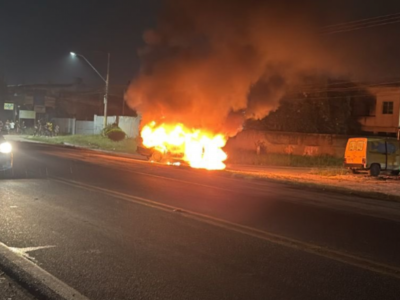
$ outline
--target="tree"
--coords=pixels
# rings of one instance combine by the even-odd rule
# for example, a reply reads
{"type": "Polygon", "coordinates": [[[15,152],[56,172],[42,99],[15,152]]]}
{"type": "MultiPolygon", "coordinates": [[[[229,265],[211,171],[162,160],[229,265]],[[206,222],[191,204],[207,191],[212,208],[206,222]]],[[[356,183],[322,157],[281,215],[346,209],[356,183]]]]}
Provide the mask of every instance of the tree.
{"type": "Polygon", "coordinates": [[[249,128],[265,130],[272,130],[292,132],[339,134],[357,134],[361,132],[361,127],[358,121],[358,117],[356,107],[363,104],[367,105],[371,105],[371,96],[366,90],[351,83],[347,83],[344,87],[337,85],[330,85],[326,84],[307,88],[300,92],[288,94],[281,101],[280,105],[277,110],[272,112],[266,117],[259,121],[251,120],[246,123],[245,128],[249,128]]]}

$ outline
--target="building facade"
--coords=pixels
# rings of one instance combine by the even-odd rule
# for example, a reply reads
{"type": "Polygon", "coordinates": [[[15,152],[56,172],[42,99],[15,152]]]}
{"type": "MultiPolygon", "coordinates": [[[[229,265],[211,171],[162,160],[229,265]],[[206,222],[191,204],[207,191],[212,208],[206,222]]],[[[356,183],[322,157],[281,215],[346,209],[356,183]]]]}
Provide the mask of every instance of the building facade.
{"type": "Polygon", "coordinates": [[[372,108],[368,116],[361,117],[359,121],[362,127],[362,131],[375,134],[398,134],[400,127],[400,87],[378,87],[370,89],[370,93],[375,96],[375,104],[372,108]]]}

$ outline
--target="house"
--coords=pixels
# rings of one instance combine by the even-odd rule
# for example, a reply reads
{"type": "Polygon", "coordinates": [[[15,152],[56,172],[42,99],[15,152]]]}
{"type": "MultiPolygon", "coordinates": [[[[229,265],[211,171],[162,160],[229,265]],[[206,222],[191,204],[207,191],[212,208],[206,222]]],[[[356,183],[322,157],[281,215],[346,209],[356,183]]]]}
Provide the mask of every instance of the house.
{"type": "MultiPolygon", "coordinates": [[[[104,87],[88,87],[79,79],[71,84],[31,84],[7,85],[8,92],[7,101],[6,100],[3,107],[11,109],[10,112],[4,111],[9,119],[13,119],[14,113],[17,119],[24,119],[32,125],[34,120],[50,120],[57,117],[68,118],[75,118],[79,120],[91,120],[95,114],[102,115],[104,111],[104,87]]],[[[114,85],[109,88],[108,109],[108,115],[115,115],[136,116],[136,113],[125,106],[123,95],[125,86],[118,86],[114,85]]]]}
{"type": "Polygon", "coordinates": [[[358,118],[364,132],[376,134],[397,135],[400,129],[400,87],[396,86],[385,86],[383,87],[376,87],[368,89],[370,93],[375,96],[375,103],[372,107],[368,116],[365,116],[358,118]]]}
{"type": "Polygon", "coordinates": [[[80,80],[78,80],[71,84],[55,84],[51,83],[45,84],[27,84],[9,85],[7,86],[8,94],[8,102],[12,103],[14,107],[15,115],[17,119],[38,119],[47,120],[57,115],[58,102],[66,95],[73,95],[82,91],[86,91],[87,89],[80,80]]]}

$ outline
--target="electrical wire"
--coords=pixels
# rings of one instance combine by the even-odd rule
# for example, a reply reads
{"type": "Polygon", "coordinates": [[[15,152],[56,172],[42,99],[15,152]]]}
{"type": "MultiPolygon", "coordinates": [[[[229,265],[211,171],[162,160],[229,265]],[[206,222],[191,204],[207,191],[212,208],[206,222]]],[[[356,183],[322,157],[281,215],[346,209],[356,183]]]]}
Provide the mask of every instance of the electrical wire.
{"type": "MultiPolygon", "coordinates": [[[[400,88],[400,81],[398,80],[396,81],[391,81],[381,82],[366,84],[360,84],[356,86],[350,87],[346,87],[340,88],[342,87],[332,88],[321,88],[320,86],[318,90],[309,89],[305,88],[304,90],[301,90],[301,92],[309,93],[328,92],[335,92],[354,91],[358,91],[376,87],[392,85],[398,85],[400,88]]],[[[349,81],[349,83],[353,83],[351,82],[349,81]]]]}
{"type": "Polygon", "coordinates": [[[400,13],[394,13],[396,14],[385,15],[369,18],[363,19],[347,22],[336,24],[330,25],[323,27],[319,34],[323,35],[328,35],[337,33],[346,32],[352,31],[381,26],[398,23],[400,23],[400,13]]]}
{"type": "Polygon", "coordinates": [[[373,17],[367,18],[351,21],[341,23],[330,25],[325,26],[322,28],[329,28],[333,27],[342,26],[350,24],[360,23],[376,19],[379,19],[389,17],[395,17],[400,16],[400,11],[399,13],[384,15],[373,17]]]}

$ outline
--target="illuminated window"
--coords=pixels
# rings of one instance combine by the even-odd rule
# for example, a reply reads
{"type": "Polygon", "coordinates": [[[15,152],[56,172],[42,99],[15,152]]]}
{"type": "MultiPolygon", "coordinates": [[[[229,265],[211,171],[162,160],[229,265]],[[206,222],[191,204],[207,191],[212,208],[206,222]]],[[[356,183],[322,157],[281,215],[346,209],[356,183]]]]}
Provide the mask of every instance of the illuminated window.
{"type": "Polygon", "coordinates": [[[382,113],[385,114],[393,114],[393,102],[383,102],[383,108],[382,113]]]}
{"type": "Polygon", "coordinates": [[[357,151],[362,151],[364,147],[364,142],[358,142],[357,145],[357,151]]]}

